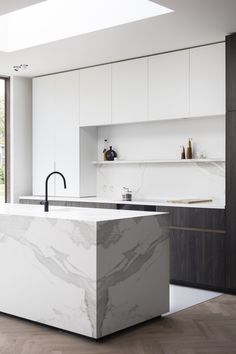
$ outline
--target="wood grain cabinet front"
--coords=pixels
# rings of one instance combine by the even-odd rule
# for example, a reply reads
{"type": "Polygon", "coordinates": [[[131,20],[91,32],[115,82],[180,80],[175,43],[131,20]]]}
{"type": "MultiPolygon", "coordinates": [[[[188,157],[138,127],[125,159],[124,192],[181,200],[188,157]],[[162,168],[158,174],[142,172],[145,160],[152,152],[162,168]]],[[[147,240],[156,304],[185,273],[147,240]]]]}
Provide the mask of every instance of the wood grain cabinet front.
{"type": "Polygon", "coordinates": [[[173,226],[184,227],[205,229],[216,230],[225,230],[225,209],[196,208],[194,207],[161,207],[157,206],[157,211],[165,211],[170,213],[171,225],[173,226]]]}
{"type": "Polygon", "coordinates": [[[181,229],[171,229],[170,234],[170,270],[171,268],[170,278],[172,283],[189,283],[189,285],[197,285],[201,287],[224,288],[225,286],[225,235],[217,233],[211,232],[190,231],[181,229]]]}
{"type": "Polygon", "coordinates": [[[170,278],[172,283],[207,288],[215,290],[221,290],[225,288],[225,251],[226,243],[225,220],[225,209],[215,209],[175,207],[157,207],[157,211],[168,211],[170,214],[170,278]]]}

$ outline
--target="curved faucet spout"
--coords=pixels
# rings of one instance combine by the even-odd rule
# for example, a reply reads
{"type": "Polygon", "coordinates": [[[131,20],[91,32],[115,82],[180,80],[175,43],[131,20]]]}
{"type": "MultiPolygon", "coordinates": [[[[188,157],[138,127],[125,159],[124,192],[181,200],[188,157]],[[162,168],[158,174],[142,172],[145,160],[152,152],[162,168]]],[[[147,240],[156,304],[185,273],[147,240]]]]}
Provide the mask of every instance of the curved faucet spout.
{"type": "Polygon", "coordinates": [[[66,185],[66,180],[64,176],[61,172],[55,171],[51,173],[47,176],[45,183],[45,201],[43,202],[44,206],[44,211],[47,212],[49,211],[48,193],[48,183],[49,179],[52,175],[57,174],[61,176],[63,180],[64,184],[64,188],[66,189],[67,188],[66,185]]]}

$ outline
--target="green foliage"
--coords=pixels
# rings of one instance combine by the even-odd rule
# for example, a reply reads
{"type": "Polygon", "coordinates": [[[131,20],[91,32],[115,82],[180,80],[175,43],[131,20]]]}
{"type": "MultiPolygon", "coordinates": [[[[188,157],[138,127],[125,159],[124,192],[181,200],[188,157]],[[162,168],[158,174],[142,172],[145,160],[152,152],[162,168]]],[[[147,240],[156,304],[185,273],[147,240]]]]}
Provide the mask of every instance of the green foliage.
{"type": "Polygon", "coordinates": [[[3,96],[1,96],[0,99],[0,144],[4,144],[5,138],[5,101],[3,96]]]}
{"type": "Polygon", "coordinates": [[[4,184],[5,182],[5,170],[4,166],[0,168],[0,184],[4,184]]]}

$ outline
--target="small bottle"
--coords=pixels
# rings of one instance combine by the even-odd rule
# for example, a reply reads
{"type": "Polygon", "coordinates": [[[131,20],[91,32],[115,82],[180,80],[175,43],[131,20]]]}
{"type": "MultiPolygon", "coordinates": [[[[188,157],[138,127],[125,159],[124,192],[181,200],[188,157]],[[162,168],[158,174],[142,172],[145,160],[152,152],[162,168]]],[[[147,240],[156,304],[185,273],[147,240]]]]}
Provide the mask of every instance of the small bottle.
{"type": "Polygon", "coordinates": [[[185,153],[185,148],[183,145],[181,155],[181,159],[185,159],[186,158],[185,153]]]}
{"type": "Polygon", "coordinates": [[[110,161],[114,161],[114,157],[115,158],[117,157],[117,153],[112,149],[112,146],[110,146],[110,151],[109,149],[106,153],[106,160],[110,161]]]}
{"type": "Polygon", "coordinates": [[[107,139],[105,139],[104,142],[103,156],[103,160],[106,161],[107,160],[106,155],[107,150],[108,152],[108,148],[107,139]]]}
{"type": "Polygon", "coordinates": [[[187,155],[186,157],[187,159],[191,159],[193,158],[192,143],[191,139],[189,137],[188,143],[186,155],[187,155]]]}
{"type": "Polygon", "coordinates": [[[127,187],[123,187],[122,190],[122,200],[125,201],[126,201],[126,196],[128,189],[127,187]]]}
{"type": "Polygon", "coordinates": [[[132,191],[129,189],[128,188],[126,195],[126,200],[128,201],[132,201],[132,191]]]}
{"type": "Polygon", "coordinates": [[[125,187],[123,187],[122,192],[122,200],[125,201],[132,201],[132,192],[129,188],[125,187]]]}

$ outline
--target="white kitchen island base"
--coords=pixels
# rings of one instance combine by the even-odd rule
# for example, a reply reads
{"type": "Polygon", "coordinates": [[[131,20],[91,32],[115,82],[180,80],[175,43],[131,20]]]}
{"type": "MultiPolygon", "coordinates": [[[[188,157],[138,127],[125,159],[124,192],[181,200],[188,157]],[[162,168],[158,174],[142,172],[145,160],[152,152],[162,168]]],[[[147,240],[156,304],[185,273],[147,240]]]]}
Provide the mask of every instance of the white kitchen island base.
{"type": "Polygon", "coordinates": [[[117,210],[51,207],[49,213],[44,213],[42,206],[5,204],[0,207],[0,311],[6,313],[91,337],[98,338],[161,315],[169,311],[169,242],[168,237],[169,221],[168,214],[117,210]]]}

